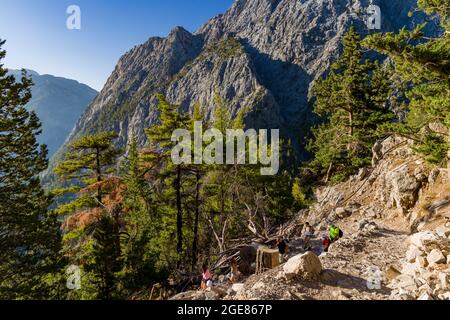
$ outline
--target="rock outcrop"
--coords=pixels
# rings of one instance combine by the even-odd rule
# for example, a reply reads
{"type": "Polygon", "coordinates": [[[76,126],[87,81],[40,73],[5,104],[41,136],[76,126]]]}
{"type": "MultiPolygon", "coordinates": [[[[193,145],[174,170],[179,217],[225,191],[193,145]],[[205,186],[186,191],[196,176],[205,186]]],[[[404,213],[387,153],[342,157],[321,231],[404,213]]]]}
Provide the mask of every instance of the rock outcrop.
{"type": "Polygon", "coordinates": [[[414,153],[411,147],[413,142],[407,139],[396,136],[391,136],[377,143],[377,147],[374,153],[376,165],[371,168],[362,168],[358,174],[351,177],[346,182],[317,189],[315,195],[316,201],[305,219],[309,219],[313,223],[323,227],[330,223],[361,213],[366,218],[373,219],[399,215],[408,221],[409,226],[413,232],[422,225],[420,224],[432,217],[437,217],[448,211],[450,207],[450,190],[441,187],[447,176],[440,173],[444,169],[433,168],[426,163],[420,156],[414,153]],[[429,197],[425,197],[423,193],[434,189],[443,189],[437,195],[437,199],[429,202],[429,197]]]}

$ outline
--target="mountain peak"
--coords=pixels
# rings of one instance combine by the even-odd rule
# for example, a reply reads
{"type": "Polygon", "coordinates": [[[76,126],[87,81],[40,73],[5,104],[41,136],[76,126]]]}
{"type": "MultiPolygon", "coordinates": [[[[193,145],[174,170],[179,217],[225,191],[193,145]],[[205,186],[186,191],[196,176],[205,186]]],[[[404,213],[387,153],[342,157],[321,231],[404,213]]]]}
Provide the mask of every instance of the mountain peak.
{"type": "Polygon", "coordinates": [[[190,32],[181,26],[177,26],[175,27],[170,31],[169,36],[169,37],[174,35],[185,34],[191,34],[190,32]]]}
{"type": "MultiPolygon", "coordinates": [[[[14,75],[16,78],[21,77],[22,70],[16,69],[8,69],[8,73],[14,75]]],[[[41,75],[37,72],[33,70],[29,69],[25,69],[26,73],[27,71],[28,76],[38,76],[41,75]]]]}

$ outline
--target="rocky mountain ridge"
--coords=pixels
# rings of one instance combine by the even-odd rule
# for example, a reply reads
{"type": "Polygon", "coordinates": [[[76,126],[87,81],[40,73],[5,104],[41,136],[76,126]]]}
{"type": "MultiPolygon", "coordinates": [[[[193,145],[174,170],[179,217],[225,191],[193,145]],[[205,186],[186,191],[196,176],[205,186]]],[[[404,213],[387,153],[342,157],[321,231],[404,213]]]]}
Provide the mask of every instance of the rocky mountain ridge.
{"type": "MultiPolygon", "coordinates": [[[[362,0],[237,0],[227,12],[208,21],[196,33],[191,33],[181,27],[175,27],[166,38],[153,37],[143,44],[135,47],[121,57],[105,86],[77,123],[69,137],[68,142],[79,136],[107,130],[119,132],[118,146],[125,147],[132,136],[136,138],[141,147],[148,142],[143,130],[157,121],[155,93],[164,93],[170,101],[181,105],[184,111],[192,110],[194,104],[198,103],[206,109],[206,113],[210,118],[214,109],[213,97],[215,93],[229,100],[233,115],[242,107],[250,108],[245,120],[247,126],[258,128],[281,128],[282,134],[291,138],[296,146],[301,145],[314,119],[309,101],[309,92],[312,81],[323,74],[339,53],[339,43],[344,33],[353,25],[363,34],[368,34],[364,13],[371,1],[362,0]]],[[[407,13],[415,7],[415,0],[377,0],[372,3],[380,6],[382,13],[382,31],[394,31],[405,25],[410,28],[424,20],[423,14],[416,14],[411,19],[407,13]]]]}

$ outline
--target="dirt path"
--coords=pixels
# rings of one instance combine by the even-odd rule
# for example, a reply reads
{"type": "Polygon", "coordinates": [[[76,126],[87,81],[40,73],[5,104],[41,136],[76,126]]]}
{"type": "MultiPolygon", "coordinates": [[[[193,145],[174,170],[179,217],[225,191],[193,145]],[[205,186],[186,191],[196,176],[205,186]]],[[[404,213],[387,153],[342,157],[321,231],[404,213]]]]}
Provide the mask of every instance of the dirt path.
{"type": "MultiPolygon", "coordinates": [[[[395,219],[389,220],[374,220],[378,227],[377,229],[369,232],[363,232],[358,230],[360,219],[354,217],[340,222],[344,233],[344,238],[331,246],[330,252],[321,255],[321,259],[324,269],[322,277],[322,286],[320,292],[312,292],[315,299],[387,299],[391,291],[387,286],[389,280],[385,277],[390,265],[397,264],[404,256],[407,249],[406,239],[408,235],[407,231],[398,227],[403,223],[398,223],[395,219]]],[[[320,241],[315,239],[313,251],[320,254],[320,241]]]]}
{"type": "MultiPolygon", "coordinates": [[[[408,233],[396,226],[405,225],[394,220],[374,221],[378,226],[377,230],[365,233],[357,230],[361,219],[353,217],[339,222],[344,232],[344,237],[332,245],[329,252],[320,256],[324,268],[320,281],[307,281],[300,279],[288,281],[282,277],[282,265],[261,275],[254,275],[248,278],[243,291],[235,298],[242,299],[317,299],[324,300],[337,299],[358,299],[383,300],[389,298],[391,290],[387,287],[388,281],[385,277],[385,272],[390,265],[398,263],[404,256],[407,249],[406,239],[408,233]],[[378,276],[380,280],[380,287],[367,285],[372,276],[378,276]]],[[[289,241],[291,256],[304,252],[302,239],[296,238],[289,241]]],[[[313,239],[313,251],[317,254],[321,254],[321,243],[320,239],[313,239]]]]}

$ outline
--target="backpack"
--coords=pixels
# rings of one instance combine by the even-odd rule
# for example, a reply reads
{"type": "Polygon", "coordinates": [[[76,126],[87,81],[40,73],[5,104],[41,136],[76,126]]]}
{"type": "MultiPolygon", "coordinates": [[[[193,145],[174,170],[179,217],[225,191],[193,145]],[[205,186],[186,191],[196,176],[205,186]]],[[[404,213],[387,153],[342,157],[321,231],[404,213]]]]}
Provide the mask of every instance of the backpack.
{"type": "Polygon", "coordinates": [[[337,240],[340,236],[342,232],[337,226],[331,226],[330,229],[330,240],[333,241],[337,240]]]}

